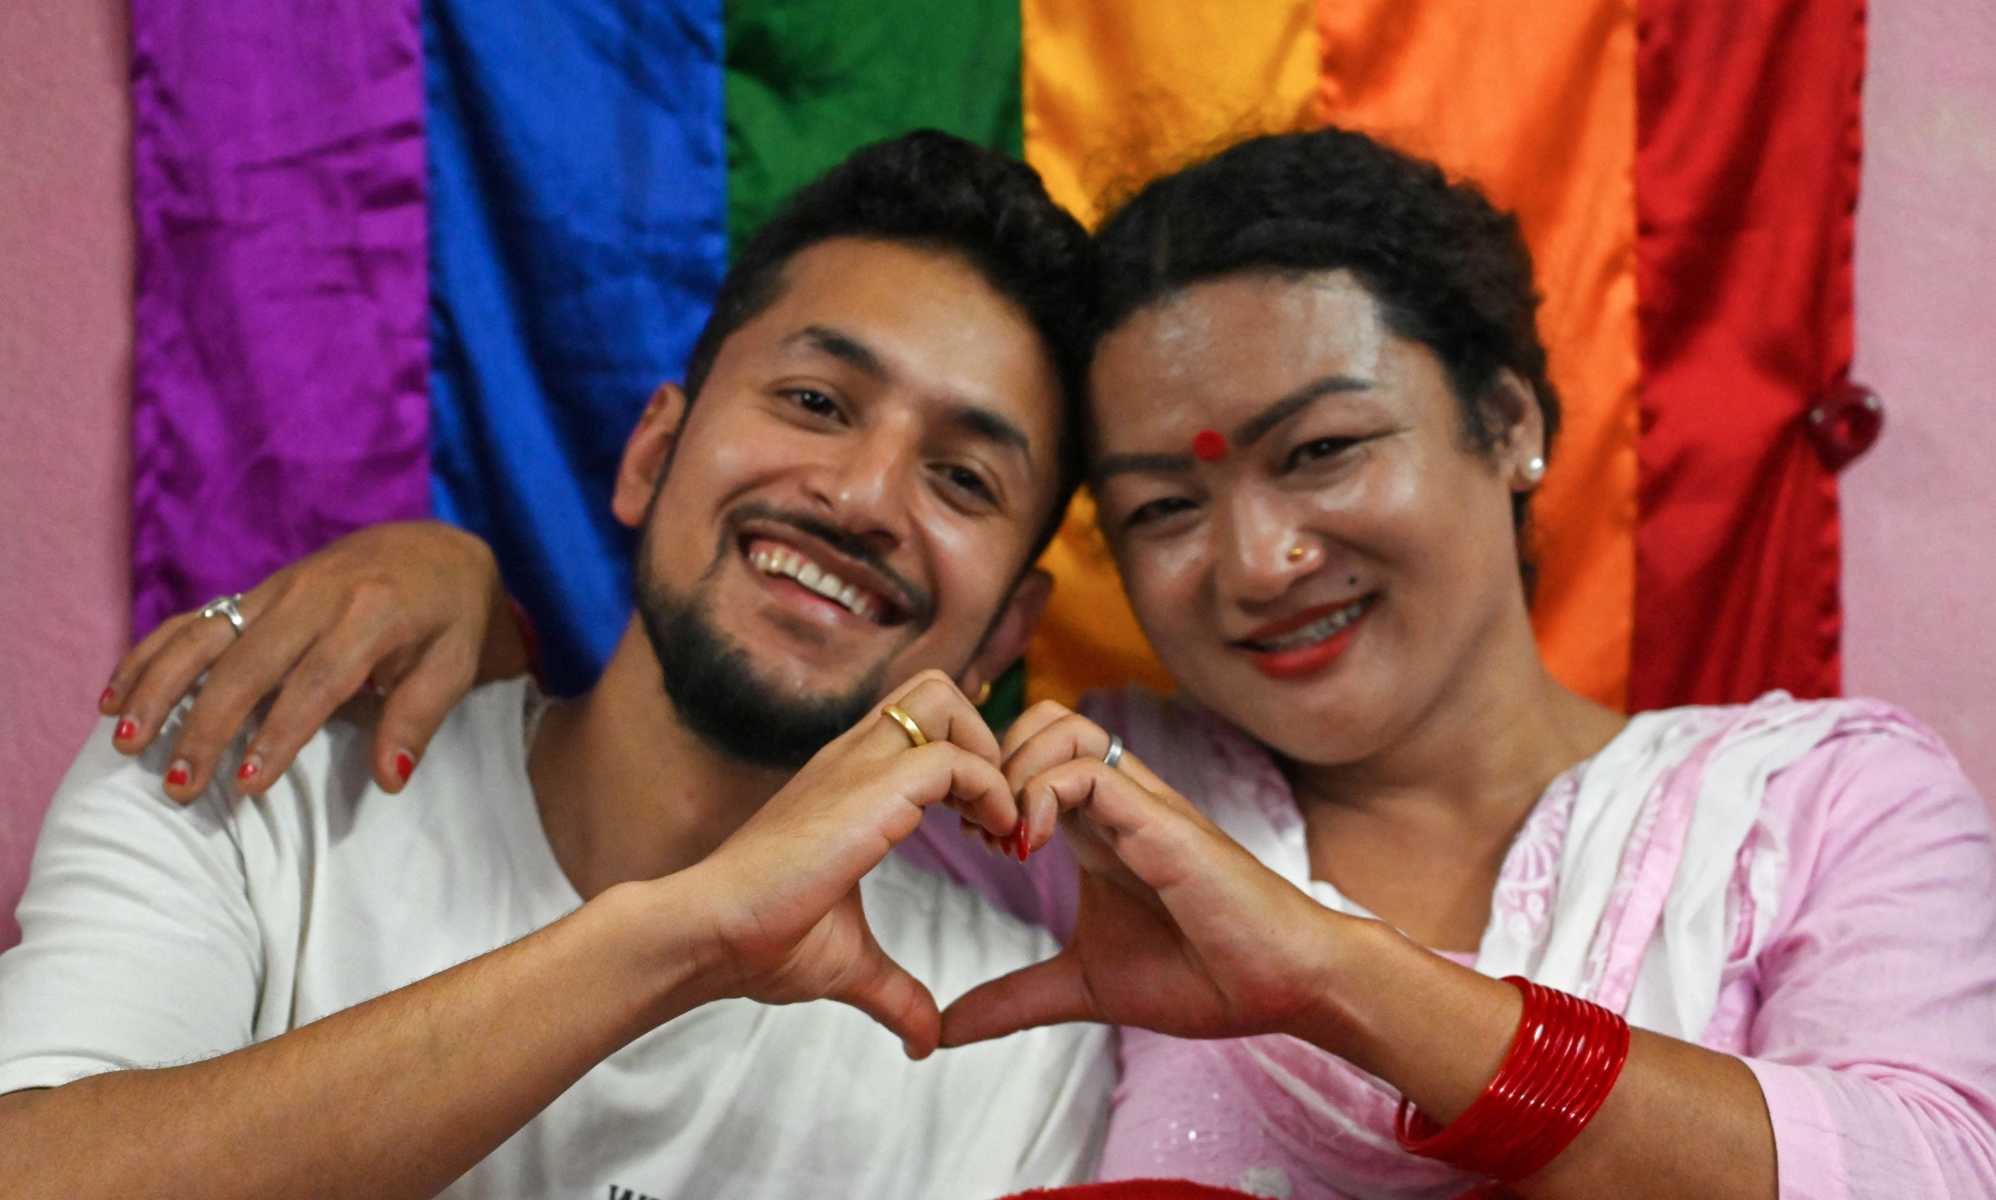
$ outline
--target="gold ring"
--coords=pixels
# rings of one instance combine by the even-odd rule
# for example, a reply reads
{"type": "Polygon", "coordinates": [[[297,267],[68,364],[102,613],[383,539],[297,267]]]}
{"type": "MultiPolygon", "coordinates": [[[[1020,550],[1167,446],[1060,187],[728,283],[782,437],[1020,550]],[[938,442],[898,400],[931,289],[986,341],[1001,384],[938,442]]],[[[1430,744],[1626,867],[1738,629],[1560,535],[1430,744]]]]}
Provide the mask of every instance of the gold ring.
{"type": "Polygon", "coordinates": [[[888,705],[883,708],[883,714],[898,724],[910,740],[912,747],[918,748],[927,744],[929,740],[925,735],[916,721],[905,711],[895,705],[888,705]]]}

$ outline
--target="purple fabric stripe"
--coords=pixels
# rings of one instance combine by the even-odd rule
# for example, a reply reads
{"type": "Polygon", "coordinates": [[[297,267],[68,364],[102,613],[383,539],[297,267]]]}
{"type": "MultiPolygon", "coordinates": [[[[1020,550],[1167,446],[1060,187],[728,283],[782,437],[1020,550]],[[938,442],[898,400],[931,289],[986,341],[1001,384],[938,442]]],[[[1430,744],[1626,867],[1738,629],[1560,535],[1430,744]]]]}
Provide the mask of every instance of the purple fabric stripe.
{"type": "Polygon", "coordinates": [[[134,213],[138,231],[134,365],[134,628],[140,635],[174,611],[245,586],[354,526],[428,512],[427,218],[423,131],[424,96],[418,0],[338,0],[303,6],[256,0],[133,0],[134,213]]]}

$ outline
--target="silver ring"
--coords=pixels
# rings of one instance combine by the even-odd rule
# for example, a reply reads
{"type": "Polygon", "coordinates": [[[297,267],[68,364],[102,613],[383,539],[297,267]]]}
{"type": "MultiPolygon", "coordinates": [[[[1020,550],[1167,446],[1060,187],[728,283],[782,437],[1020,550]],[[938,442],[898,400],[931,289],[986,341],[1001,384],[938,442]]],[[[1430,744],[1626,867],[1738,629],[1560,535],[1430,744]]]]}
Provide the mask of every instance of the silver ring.
{"type": "Polygon", "coordinates": [[[198,610],[198,618],[209,619],[219,616],[226,619],[237,637],[241,636],[245,629],[245,621],[238,605],[243,596],[239,593],[217,597],[198,610]]]}
{"type": "Polygon", "coordinates": [[[1112,733],[1109,744],[1102,761],[1107,766],[1113,768],[1117,767],[1123,757],[1124,749],[1124,743],[1120,735],[1112,733]]]}

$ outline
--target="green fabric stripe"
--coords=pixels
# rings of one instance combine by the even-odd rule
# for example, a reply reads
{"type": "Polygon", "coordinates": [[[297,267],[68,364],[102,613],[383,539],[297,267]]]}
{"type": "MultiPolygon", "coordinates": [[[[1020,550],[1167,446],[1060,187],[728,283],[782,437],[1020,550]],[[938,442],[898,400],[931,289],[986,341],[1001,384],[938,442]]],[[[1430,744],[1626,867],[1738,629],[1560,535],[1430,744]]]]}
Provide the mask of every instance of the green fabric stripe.
{"type": "Polygon", "coordinates": [[[936,127],[1019,156],[1022,152],[1020,0],[734,0],[725,9],[725,92],[731,244],[738,247],[787,195],[862,144],[919,127],[936,127]]]}
{"type": "MultiPolygon", "coordinates": [[[[730,242],[737,249],[790,193],[863,144],[917,128],[932,126],[1021,157],[1023,153],[1020,0],[734,0],[725,7],[725,91],[730,242]]],[[[998,681],[984,711],[998,728],[1017,716],[1024,703],[1024,664],[1017,664],[998,681]]]]}

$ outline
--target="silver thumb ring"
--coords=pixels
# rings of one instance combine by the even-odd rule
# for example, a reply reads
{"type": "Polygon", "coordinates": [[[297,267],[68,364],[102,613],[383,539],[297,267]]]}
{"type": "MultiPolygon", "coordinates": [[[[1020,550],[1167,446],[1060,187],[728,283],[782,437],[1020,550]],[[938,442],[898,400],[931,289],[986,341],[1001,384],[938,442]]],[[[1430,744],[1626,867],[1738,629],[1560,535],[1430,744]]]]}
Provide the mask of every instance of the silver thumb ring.
{"type": "Polygon", "coordinates": [[[1103,763],[1107,766],[1113,768],[1117,767],[1123,757],[1124,749],[1124,743],[1119,734],[1111,733],[1109,745],[1103,756],[1103,763]]]}

